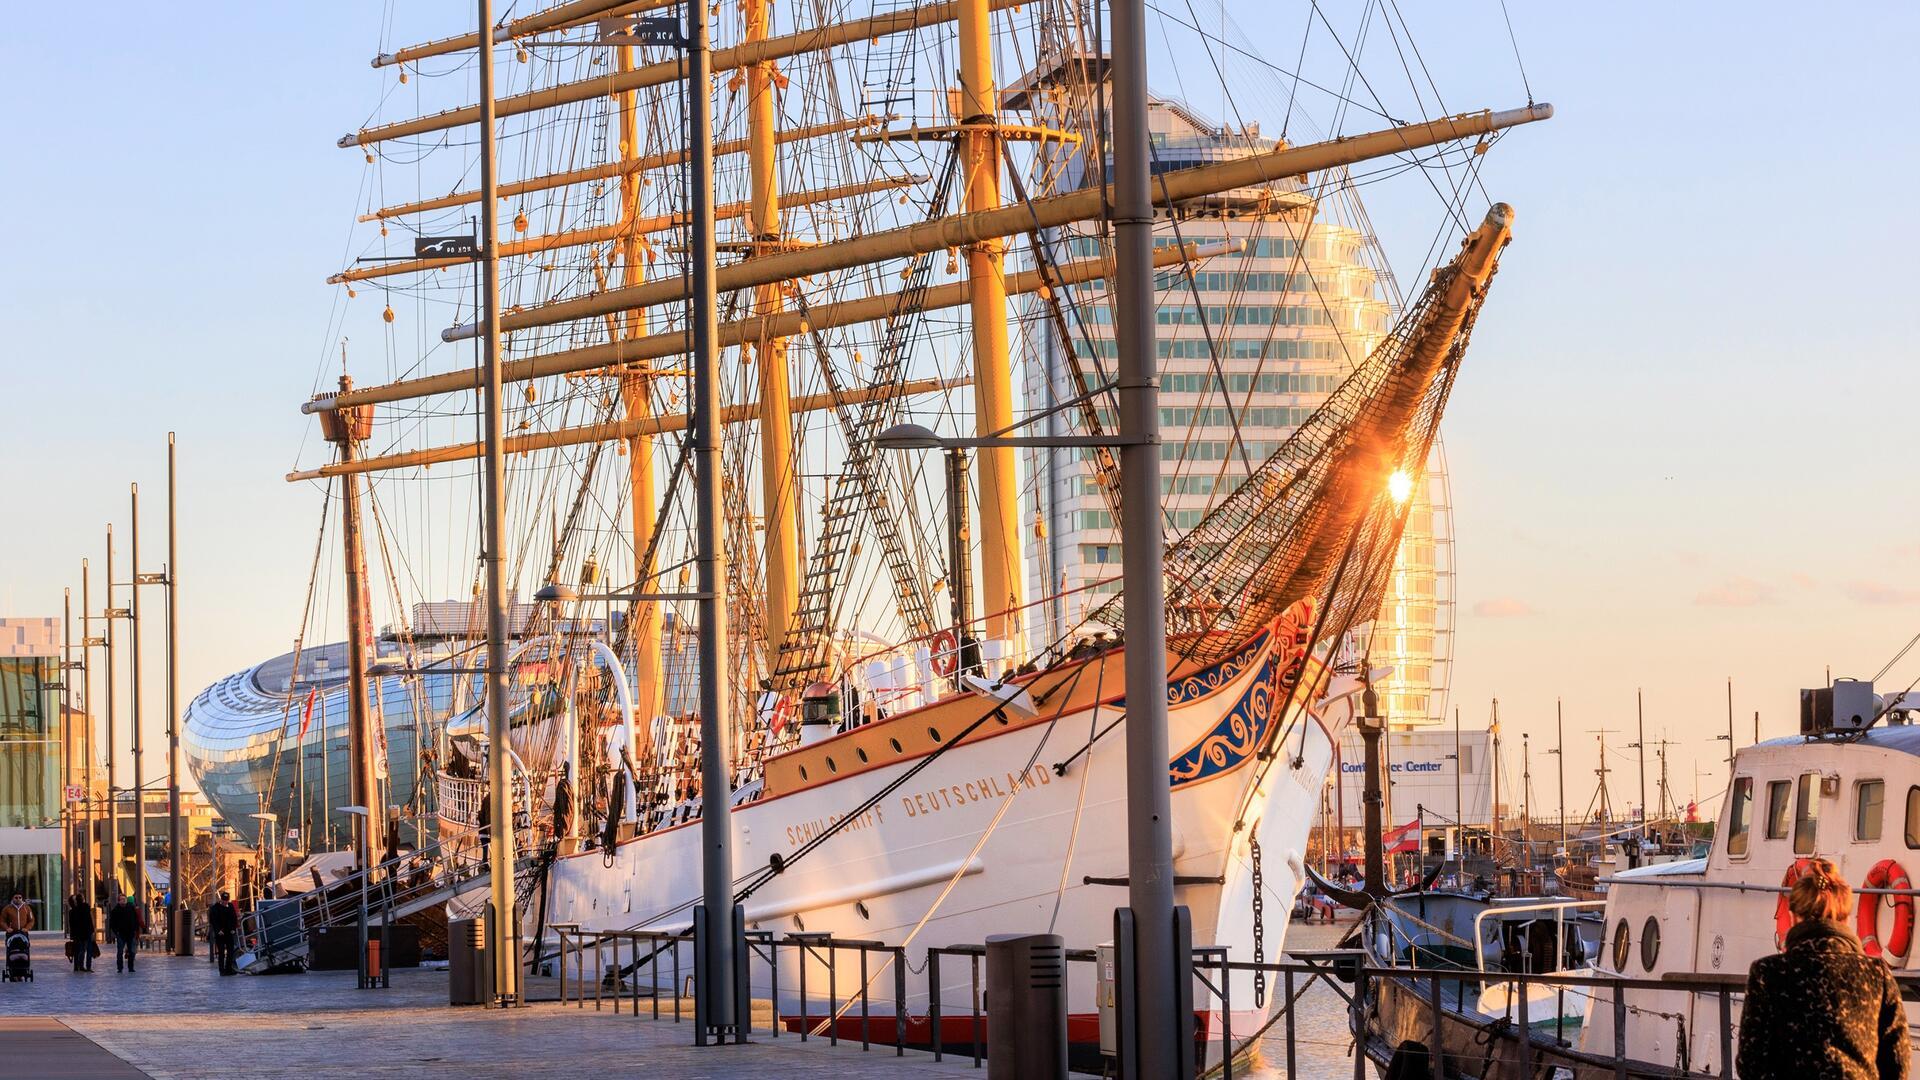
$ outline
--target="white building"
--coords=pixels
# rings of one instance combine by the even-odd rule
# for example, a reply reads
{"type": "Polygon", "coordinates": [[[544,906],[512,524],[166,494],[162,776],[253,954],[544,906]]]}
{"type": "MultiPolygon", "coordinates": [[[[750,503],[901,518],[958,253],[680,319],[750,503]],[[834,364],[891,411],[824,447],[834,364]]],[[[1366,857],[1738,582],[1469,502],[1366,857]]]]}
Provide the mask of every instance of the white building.
{"type": "MultiPolygon", "coordinates": [[[[1237,245],[1239,251],[1207,259],[1193,275],[1167,270],[1159,274],[1157,340],[1160,363],[1164,509],[1169,537],[1191,528],[1253,468],[1262,463],[1384,337],[1393,318],[1388,286],[1353,192],[1329,182],[1320,198],[1317,176],[1187,202],[1176,215],[1160,210],[1155,244],[1237,245]]],[[[1444,474],[1436,452],[1424,491],[1417,492],[1381,621],[1372,626],[1371,661],[1394,672],[1381,686],[1381,708],[1396,727],[1436,724],[1444,717],[1452,616],[1450,529],[1444,474]]],[[[1027,551],[1030,594],[1067,594],[1042,614],[1046,641],[1058,640],[1119,586],[1120,538],[1089,463],[1073,452],[1041,450],[1027,459],[1047,536],[1027,551]]],[[[1238,157],[1277,146],[1254,125],[1238,131],[1214,127],[1180,104],[1158,100],[1149,105],[1155,172],[1238,157]]],[[[1073,328],[1076,358],[1089,383],[1112,371],[1117,352],[1110,307],[1104,301],[1079,305],[1083,323],[1073,328]]],[[[1024,386],[1029,408],[1043,410],[1075,396],[1071,371],[1054,335],[1043,335],[1024,386]]],[[[1103,255],[1103,243],[1090,233],[1054,236],[1057,262],[1103,255]]],[[[1063,432],[1071,417],[1055,415],[1048,423],[1053,433],[1063,432]]]]}

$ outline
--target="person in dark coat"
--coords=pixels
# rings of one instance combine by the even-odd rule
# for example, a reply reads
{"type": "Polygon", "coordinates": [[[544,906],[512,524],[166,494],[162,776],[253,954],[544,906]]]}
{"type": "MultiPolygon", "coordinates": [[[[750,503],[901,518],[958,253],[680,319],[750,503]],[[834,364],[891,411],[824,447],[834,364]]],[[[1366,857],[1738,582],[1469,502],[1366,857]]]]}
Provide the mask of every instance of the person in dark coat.
{"type": "Polygon", "coordinates": [[[209,938],[216,955],[219,971],[222,976],[237,974],[235,960],[239,928],[239,913],[228,892],[222,891],[217,902],[210,906],[207,917],[209,938]]]}
{"type": "Polygon", "coordinates": [[[1844,923],[1853,908],[1853,893],[1830,860],[1814,858],[1789,893],[1788,906],[1796,922],[1785,938],[1785,950],[1752,963],[1740,1022],[1737,1070],[1742,1080],[1907,1080],[1910,1068],[1909,1033],[1898,987],[1885,961],[1866,956],[1857,937],[1844,923]]]}
{"type": "Polygon", "coordinates": [[[67,908],[66,921],[70,952],[75,972],[91,973],[96,928],[94,909],[81,894],[75,893],[71,898],[67,908]]]}
{"type": "Polygon", "coordinates": [[[135,968],[138,941],[144,917],[142,910],[130,897],[123,897],[110,911],[108,917],[108,929],[116,944],[116,971],[133,972],[135,968]]]}

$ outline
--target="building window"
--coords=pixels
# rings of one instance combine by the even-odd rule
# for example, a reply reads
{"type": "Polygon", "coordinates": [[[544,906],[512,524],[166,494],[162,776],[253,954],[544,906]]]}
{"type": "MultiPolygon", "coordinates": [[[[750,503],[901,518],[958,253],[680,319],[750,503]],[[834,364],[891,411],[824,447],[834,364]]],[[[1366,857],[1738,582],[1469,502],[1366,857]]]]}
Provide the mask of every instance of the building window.
{"type": "Polygon", "coordinates": [[[1820,774],[1807,771],[1799,776],[1796,790],[1793,852],[1802,856],[1814,854],[1817,846],[1817,825],[1819,812],[1820,792],[1819,788],[1820,774]]]}
{"type": "Polygon", "coordinates": [[[1885,791],[1885,783],[1881,780],[1868,780],[1856,783],[1856,808],[1854,837],[1855,841],[1877,842],[1881,839],[1885,791]]]}
{"type": "Polygon", "coordinates": [[[1771,781],[1768,786],[1768,811],[1766,837],[1770,840],[1784,839],[1787,835],[1787,830],[1791,785],[1791,781],[1771,781]]]}
{"type": "Polygon", "coordinates": [[[1729,824],[1727,850],[1728,857],[1743,858],[1748,854],[1751,828],[1751,815],[1753,796],[1753,780],[1749,777],[1741,777],[1736,782],[1729,812],[1729,824]]]}

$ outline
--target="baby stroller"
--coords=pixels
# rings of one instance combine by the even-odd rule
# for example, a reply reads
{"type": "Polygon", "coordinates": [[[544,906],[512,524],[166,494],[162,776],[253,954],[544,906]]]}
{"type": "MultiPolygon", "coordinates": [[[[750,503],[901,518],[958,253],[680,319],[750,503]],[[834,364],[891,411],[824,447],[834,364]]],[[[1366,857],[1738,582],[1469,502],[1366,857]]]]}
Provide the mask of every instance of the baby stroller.
{"type": "Polygon", "coordinates": [[[5,945],[5,959],[4,978],[8,981],[32,981],[34,977],[32,971],[29,938],[24,932],[12,931],[7,934],[5,945]]]}

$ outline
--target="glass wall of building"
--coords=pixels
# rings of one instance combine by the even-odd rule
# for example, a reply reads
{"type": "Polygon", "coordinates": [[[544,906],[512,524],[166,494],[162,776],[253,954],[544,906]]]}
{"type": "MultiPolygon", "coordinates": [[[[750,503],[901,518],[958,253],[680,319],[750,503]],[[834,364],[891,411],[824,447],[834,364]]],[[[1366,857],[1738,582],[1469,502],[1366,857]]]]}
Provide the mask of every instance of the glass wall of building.
{"type": "Polygon", "coordinates": [[[0,656],[0,903],[18,891],[33,905],[40,929],[60,929],[63,925],[61,897],[62,786],[60,777],[62,725],[59,717],[58,664],[56,657],[0,656]]]}

